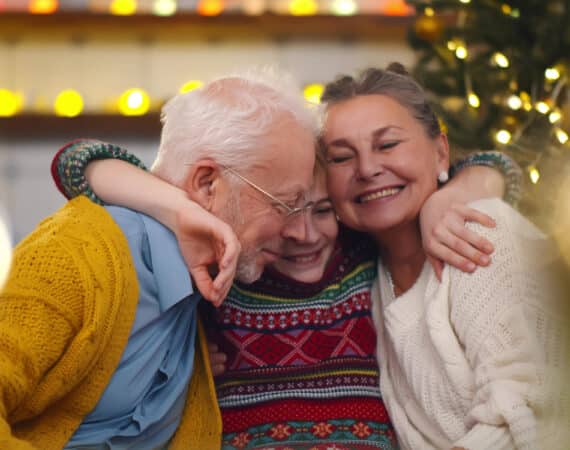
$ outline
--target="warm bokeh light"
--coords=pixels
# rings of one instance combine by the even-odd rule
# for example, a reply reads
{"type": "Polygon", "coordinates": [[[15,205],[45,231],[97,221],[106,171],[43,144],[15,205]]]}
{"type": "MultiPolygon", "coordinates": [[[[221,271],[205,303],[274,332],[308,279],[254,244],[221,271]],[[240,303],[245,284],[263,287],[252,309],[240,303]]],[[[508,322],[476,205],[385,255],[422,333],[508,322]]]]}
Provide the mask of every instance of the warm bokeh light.
{"type": "Polygon", "coordinates": [[[495,52],[492,58],[494,63],[501,68],[508,68],[510,64],[508,59],[503,53],[497,52],[495,52]]]}
{"type": "Polygon", "coordinates": [[[290,14],[297,16],[302,16],[313,15],[317,14],[318,10],[318,3],[314,0],[292,0],[289,4],[289,10],[290,14]]]}
{"type": "Polygon", "coordinates": [[[409,15],[413,13],[413,8],[407,4],[405,0],[391,0],[382,8],[381,12],[386,15],[395,16],[405,16],[409,15]]]}
{"type": "Polygon", "coordinates": [[[31,0],[28,8],[30,13],[35,14],[51,14],[57,11],[58,7],[58,0],[31,0]]]}
{"type": "Polygon", "coordinates": [[[519,110],[522,106],[523,102],[522,102],[521,98],[516,95],[511,95],[507,100],[507,104],[511,109],[515,110],[519,110]]]}
{"type": "Polygon", "coordinates": [[[56,98],[54,105],[54,111],[57,116],[66,117],[73,117],[77,116],[82,112],[83,108],[83,98],[78,92],[74,90],[69,89],[61,92],[56,98]]]}
{"type": "Polygon", "coordinates": [[[118,105],[120,113],[127,116],[132,116],[143,115],[148,112],[150,105],[150,99],[148,95],[143,89],[133,88],[124,92],[119,99],[118,105]]]}
{"type": "Polygon", "coordinates": [[[530,166],[528,169],[530,179],[533,184],[537,184],[540,178],[540,174],[538,170],[534,166],[530,166]]]}
{"type": "Polygon", "coordinates": [[[555,130],[555,133],[558,140],[561,144],[564,144],[568,142],[569,138],[568,134],[563,130],[559,128],[555,130]]]}
{"type": "Polygon", "coordinates": [[[303,90],[303,93],[306,100],[311,103],[315,104],[319,104],[322,95],[324,91],[324,86],[321,84],[315,83],[307,85],[303,90]]]}
{"type": "Polygon", "coordinates": [[[464,4],[468,4],[472,1],[470,0],[458,0],[462,3],[464,4]]]}
{"type": "Polygon", "coordinates": [[[198,14],[205,16],[216,16],[222,13],[224,9],[224,5],[223,1],[219,0],[201,0],[197,6],[197,10],[198,14]]]}
{"type": "Polygon", "coordinates": [[[347,16],[356,14],[358,7],[354,0],[334,0],[331,6],[331,10],[333,14],[343,16],[347,16]]]}
{"type": "Polygon", "coordinates": [[[474,108],[478,108],[480,105],[480,100],[478,96],[474,93],[470,93],[468,96],[468,103],[474,108]]]}
{"type": "Polygon", "coordinates": [[[180,93],[186,93],[199,88],[203,86],[203,82],[199,80],[190,80],[184,84],[179,90],[180,93]]]}
{"type": "Polygon", "coordinates": [[[507,130],[502,129],[504,130],[499,130],[496,134],[496,140],[500,143],[505,145],[509,143],[510,142],[512,137],[511,133],[507,130]]]}
{"type": "Polygon", "coordinates": [[[455,51],[455,54],[458,59],[466,59],[468,55],[468,52],[466,47],[462,46],[458,46],[455,51]]]}
{"type": "Polygon", "coordinates": [[[260,15],[264,13],[266,9],[266,4],[265,0],[243,0],[242,5],[242,9],[245,14],[250,15],[260,15]]]}
{"type": "Polygon", "coordinates": [[[170,16],[175,14],[177,10],[177,0],[155,0],[153,4],[153,14],[160,16],[170,16]]]}
{"type": "Polygon", "coordinates": [[[537,102],[535,106],[535,109],[542,114],[546,114],[549,113],[550,109],[550,107],[547,102],[541,101],[539,102],[537,102]]]}
{"type": "Polygon", "coordinates": [[[562,119],[562,115],[559,109],[556,109],[549,114],[549,122],[553,124],[558,122],[562,119]]]}
{"type": "Polygon", "coordinates": [[[111,4],[109,9],[111,14],[115,15],[126,16],[135,14],[137,9],[137,0],[113,0],[111,4]]]}
{"type": "Polygon", "coordinates": [[[0,89],[0,117],[10,117],[15,115],[19,113],[23,107],[24,99],[22,94],[5,89],[0,89]]]}
{"type": "Polygon", "coordinates": [[[429,17],[433,17],[435,14],[435,13],[434,9],[430,7],[426,7],[424,10],[424,14],[429,17]]]}

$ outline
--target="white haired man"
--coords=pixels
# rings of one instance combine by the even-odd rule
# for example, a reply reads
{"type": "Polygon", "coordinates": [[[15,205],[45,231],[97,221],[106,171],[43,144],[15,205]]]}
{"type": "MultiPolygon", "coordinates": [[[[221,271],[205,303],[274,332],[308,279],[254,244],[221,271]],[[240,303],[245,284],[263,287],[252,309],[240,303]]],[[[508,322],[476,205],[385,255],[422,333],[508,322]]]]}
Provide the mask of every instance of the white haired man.
{"type": "Polygon", "coordinates": [[[218,304],[229,288],[233,273],[231,253],[240,252],[237,267],[238,278],[250,283],[259,277],[265,265],[278,257],[282,226],[303,226],[302,222],[289,219],[305,207],[305,192],[311,187],[317,122],[292,87],[279,88],[262,78],[236,76],[219,79],[194,92],[175,97],[164,108],[162,139],[153,170],[157,176],[184,190],[186,196],[229,225],[220,226],[215,236],[205,236],[204,245],[180,246],[197,253],[186,258],[197,262],[193,285],[175,236],[164,226],[142,214],[121,207],[99,207],[83,197],[72,200],[44,222],[16,248],[12,270],[0,297],[0,449],[143,449],[182,448],[207,450],[220,448],[221,425],[210,370],[204,360],[206,341],[195,338],[200,332],[195,308],[203,294],[218,304]],[[219,277],[209,286],[206,265],[221,260],[219,277]],[[236,234],[239,244],[231,242],[232,232],[236,234]],[[210,249],[212,239],[219,244],[217,249],[210,249]]]}

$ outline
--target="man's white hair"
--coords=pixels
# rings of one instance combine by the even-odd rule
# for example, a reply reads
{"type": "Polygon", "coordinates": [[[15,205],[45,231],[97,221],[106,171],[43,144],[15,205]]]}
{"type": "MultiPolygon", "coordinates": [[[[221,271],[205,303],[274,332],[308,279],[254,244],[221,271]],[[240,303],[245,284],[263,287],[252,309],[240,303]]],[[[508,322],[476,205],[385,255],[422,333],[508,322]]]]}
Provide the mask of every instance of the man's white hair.
{"type": "Polygon", "coordinates": [[[271,132],[271,128],[292,119],[317,137],[320,125],[316,108],[311,109],[303,98],[299,87],[288,74],[279,73],[273,68],[263,67],[218,78],[196,90],[176,96],[166,103],[162,111],[163,126],[159,150],[151,170],[158,176],[177,186],[181,186],[185,179],[190,164],[204,158],[209,158],[221,164],[245,171],[253,165],[265,149],[264,139],[271,132]]]}

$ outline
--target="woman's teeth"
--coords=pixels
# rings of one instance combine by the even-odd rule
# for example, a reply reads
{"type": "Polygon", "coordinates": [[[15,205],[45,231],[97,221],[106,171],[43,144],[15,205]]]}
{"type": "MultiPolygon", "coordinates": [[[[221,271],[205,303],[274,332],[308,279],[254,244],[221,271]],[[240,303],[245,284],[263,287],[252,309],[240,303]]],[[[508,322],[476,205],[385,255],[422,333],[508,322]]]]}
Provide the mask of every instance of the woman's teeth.
{"type": "Polygon", "coordinates": [[[382,190],[359,197],[359,202],[362,203],[381,198],[387,197],[395,194],[399,192],[402,188],[394,187],[395,188],[390,188],[382,189],[382,190]]]}

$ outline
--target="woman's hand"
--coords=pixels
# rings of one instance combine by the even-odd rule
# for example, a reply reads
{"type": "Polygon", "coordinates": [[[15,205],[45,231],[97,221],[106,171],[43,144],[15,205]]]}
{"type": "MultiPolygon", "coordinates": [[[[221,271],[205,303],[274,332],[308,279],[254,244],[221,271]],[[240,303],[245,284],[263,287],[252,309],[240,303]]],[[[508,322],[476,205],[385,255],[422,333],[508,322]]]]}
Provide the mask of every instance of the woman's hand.
{"type": "Polygon", "coordinates": [[[241,246],[235,234],[230,226],[193,202],[188,202],[185,207],[178,210],[174,229],[182,255],[196,286],[204,298],[212,302],[215,306],[219,306],[225,298],[230,289],[234,279],[241,246]]]}

